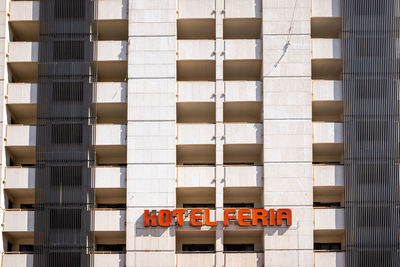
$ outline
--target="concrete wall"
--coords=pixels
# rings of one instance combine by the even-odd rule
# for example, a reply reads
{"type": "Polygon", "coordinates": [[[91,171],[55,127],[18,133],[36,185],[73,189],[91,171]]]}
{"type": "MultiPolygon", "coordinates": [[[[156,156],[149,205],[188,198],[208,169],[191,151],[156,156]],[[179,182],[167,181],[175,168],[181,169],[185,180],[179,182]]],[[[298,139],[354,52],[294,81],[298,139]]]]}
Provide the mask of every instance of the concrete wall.
{"type": "Polygon", "coordinates": [[[312,134],[311,105],[312,97],[311,74],[310,18],[311,0],[289,0],[273,1],[263,0],[263,33],[264,121],[264,204],[265,208],[291,208],[293,215],[293,223],[292,227],[269,228],[265,229],[264,254],[266,266],[313,266],[313,215],[312,158],[312,134]]]}
{"type": "Polygon", "coordinates": [[[176,116],[175,106],[176,96],[176,14],[177,8],[176,1],[170,0],[129,0],[129,36],[128,63],[128,128],[127,189],[127,223],[126,266],[175,266],[175,228],[143,228],[143,209],[172,209],[176,206],[175,196],[176,128],[175,124],[176,116]]]}

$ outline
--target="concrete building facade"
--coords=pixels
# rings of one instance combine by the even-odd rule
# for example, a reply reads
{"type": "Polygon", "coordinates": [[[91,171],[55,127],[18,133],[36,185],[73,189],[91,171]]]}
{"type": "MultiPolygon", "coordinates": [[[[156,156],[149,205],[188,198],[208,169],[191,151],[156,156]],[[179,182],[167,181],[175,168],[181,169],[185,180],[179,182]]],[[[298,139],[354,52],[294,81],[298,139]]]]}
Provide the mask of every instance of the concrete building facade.
{"type": "MultiPolygon", "coordinates": [[[[96,163],[93,169],[95,200],[92,222],[94,248],[90,255],[95,267],[172,266],[185,267],[288,266],[345,267],[346,263],[345,188],[342,59],[342,8],[339,0],[97,0],[94,5],[97,31],[93,59],[97,67],[96,94],[93,101],[96,107],[95,139],[96,163]],[[239,226],[236,222],[224,227],[224,210],[229,209],[291,209],[293,224],[278,226],[239,226]],[[144,226],[144,210],[172,210],[177,208],[186,209],[183,226],[149,227],[144,226]],[[193,209],[210,209],[210,219],[219,223],[215,226],[190,226],[188,213],[193,209]]],[[[2,241],[0,245],[2,266],[34,267],[35,197],[38,87],[40,1],[0,0],[0,84],[2,144],[1,149],[1,201],[2,241]]]]}

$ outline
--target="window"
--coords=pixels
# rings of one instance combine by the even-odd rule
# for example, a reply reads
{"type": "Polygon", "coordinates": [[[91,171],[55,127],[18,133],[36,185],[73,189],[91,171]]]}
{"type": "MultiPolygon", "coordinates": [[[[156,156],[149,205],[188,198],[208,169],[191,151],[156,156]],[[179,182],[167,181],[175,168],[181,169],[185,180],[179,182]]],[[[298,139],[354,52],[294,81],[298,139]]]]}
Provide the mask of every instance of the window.
{"type": "Polygon", "coordinates": [[[340,202],[314,202],[313,205],[313,207],[319,207],[336,208],[340,208],[341,205],[340,202]]]}
{"type": "Polygon", "coordinates": [[[34,204],[20,204],[20,208],[23,209],[27,209],[31,210],[34,209],[34,204]]]}
{"type": "Polygon", "coordinates": [[[314,250],[318,250],[333,251],[341,251],[341,243],[314,243],[314,250]]]}
{"type": "Polygon", "coordinates": [[[119,252],[125,252],[126,250],[126,248],[125,244],[97,244],[96,247],[96,251],[102,251],[119,252]]]}
{"type": "Polygon", "coordinates": [[[254,244],[224,244],[224,252],[234,252],[243,251],[250,252],[254,252],[254,244]]]}
{"type": "Polygon", "coordinates": [[[33,245],[19,245],[19,252],[33,252],[34,248],[33,245]]]}
{"type": "Polygon", "coordinates": [[[124,209],[126,208],[126,204],[119,203],[121,204],[97,204],[97,208],[102,208],[107,209],[105,208],[112,209],[124,209]]]}
{"type": "Polygon", "coordinates": [[[183,244],[182,247],[182,251],[196,251],[209,252],[213,252],[215,251],[215,247],[214,244],[183,244]]]}

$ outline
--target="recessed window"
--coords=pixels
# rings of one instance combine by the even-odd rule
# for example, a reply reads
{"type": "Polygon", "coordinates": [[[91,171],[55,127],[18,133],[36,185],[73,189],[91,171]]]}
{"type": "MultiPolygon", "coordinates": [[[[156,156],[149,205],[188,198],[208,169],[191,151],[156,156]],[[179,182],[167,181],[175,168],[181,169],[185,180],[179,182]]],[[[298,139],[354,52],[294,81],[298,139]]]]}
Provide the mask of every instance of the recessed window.
{"type": "Polygon", "coordinates": [[[341,251],[341,243],[314,243],[314,250],[331,251],[341,251]]]}
{"type": "Polygon", "coordinates": [[[254,252],[254,244],[224,244],[224,252],[245,252],[243,251],[250,252],[254,252]]]}
{"type": "Polygon", "coordinates": [[[215,245],[213,244],[182,244],[182,251],[189,252],[193,252],[197,251],[202,252],[211,252],[215,251],[215,245]]]}

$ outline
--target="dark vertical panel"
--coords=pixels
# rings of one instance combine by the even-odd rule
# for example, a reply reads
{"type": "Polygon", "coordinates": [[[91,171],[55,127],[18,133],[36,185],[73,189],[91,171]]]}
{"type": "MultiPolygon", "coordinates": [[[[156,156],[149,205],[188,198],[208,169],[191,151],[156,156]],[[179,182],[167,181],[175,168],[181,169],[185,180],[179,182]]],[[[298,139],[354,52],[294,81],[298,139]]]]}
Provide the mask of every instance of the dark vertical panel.
{"type": "Polygon", "coordinates": [[[82,267],[91,266],[90,251],[94,250],[93,217],[92,211],[94,207],[94,183],[95,149],[94,151],[96,113],[94,101],[95,97],[96,67],[93,61],[97,28],[94,23],[95,11],[94,1],[89,0],[40,0],[38,86],[37,129],[35,204],[34,253],[34,267],[82,267]]]}
{"type": "Polygon", "coordinates": [[[399,266],[399,151],[398,80],[399,76],[398,57],[399,31],[398,27],[399,17],[399,9],[398,0],[342,0],[343,29],[342,34],[344,121],[345,149],[344,153],[345,173],[345,213],[346,235],[346,267],[356,266],[369,267],[399,266]]]}

